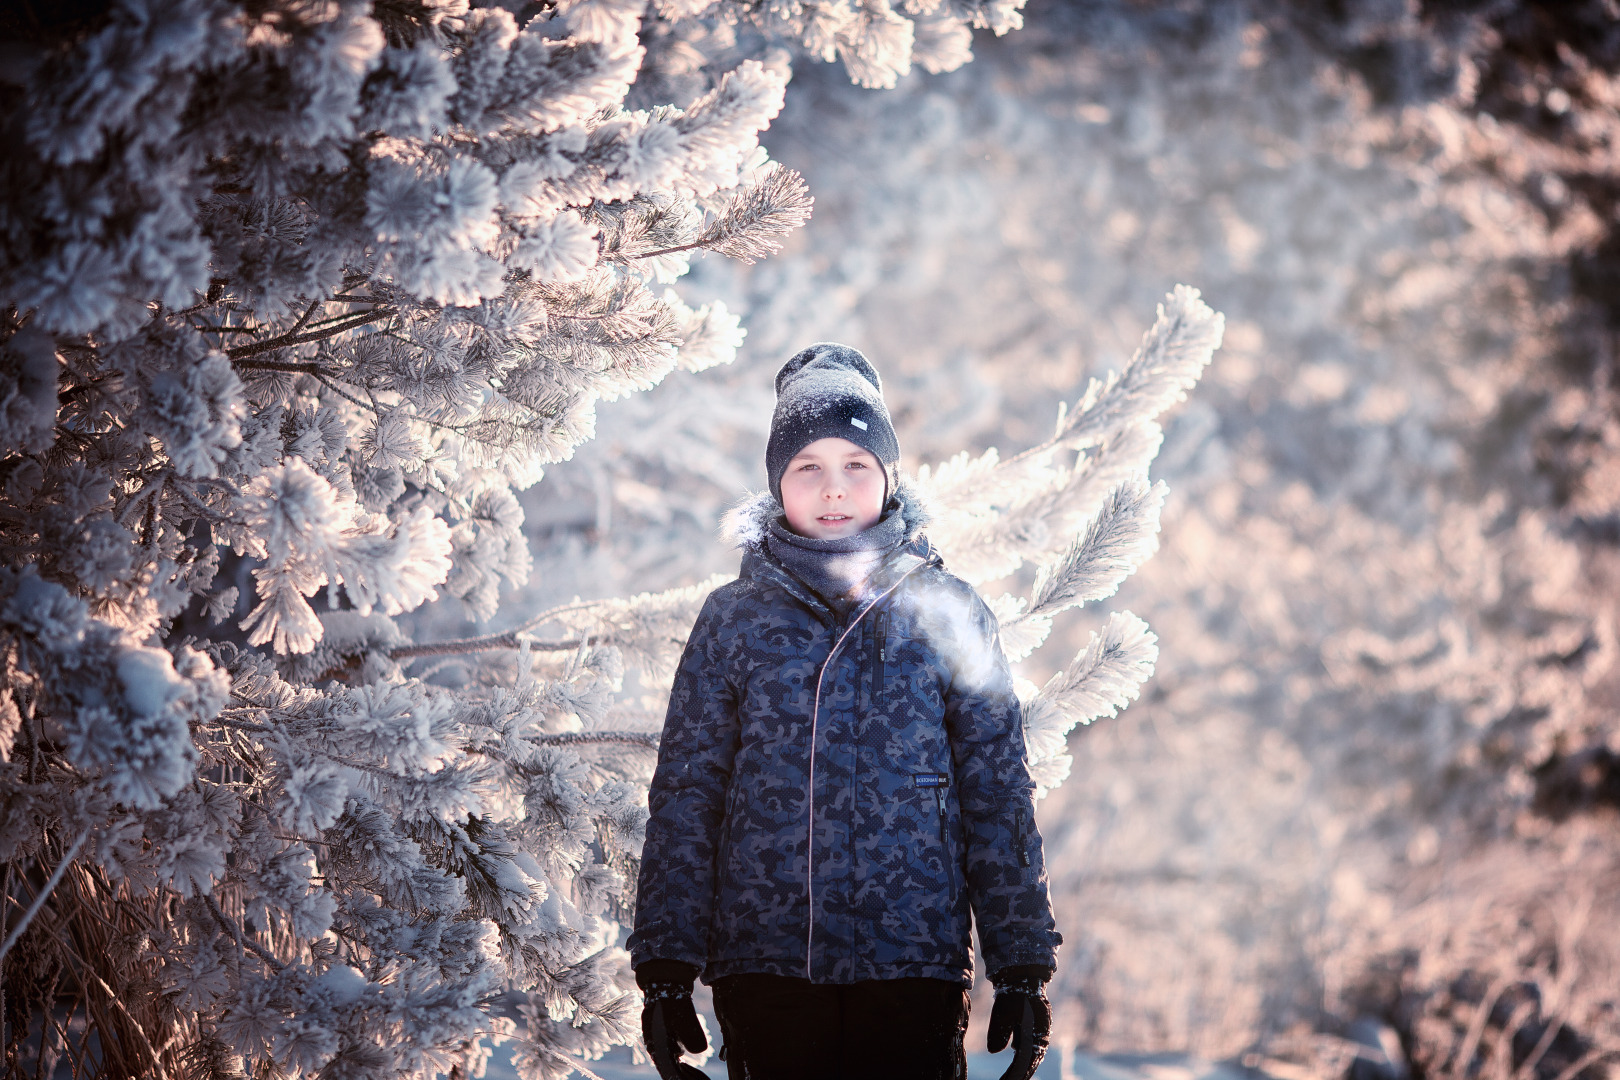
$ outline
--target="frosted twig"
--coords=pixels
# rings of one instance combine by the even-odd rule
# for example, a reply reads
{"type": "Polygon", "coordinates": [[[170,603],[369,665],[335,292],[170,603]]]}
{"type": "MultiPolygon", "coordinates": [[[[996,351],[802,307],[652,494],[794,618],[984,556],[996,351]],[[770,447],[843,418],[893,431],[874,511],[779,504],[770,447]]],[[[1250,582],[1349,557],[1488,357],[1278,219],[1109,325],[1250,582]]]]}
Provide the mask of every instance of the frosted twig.
{"type": "Polygon", "coordinates": [[[126,1017],[134,1031],[138,1034],[161,1078],[170,1075],[162,1067],[160,1057],[161,1052],[168,1047],[173,1040],[175,1034],[173,1030],[161,1048],[153,1046],[143,1027],[130,1012],[117,992],[110,986],[100,974],[87,966],[83,970],[97,982],[117,1009],[126,1017]]]}
{"type": "MultiPolygon", "coordinates": [[[[577,601],[543,611],[510,630],[497,634],[433,643],[396,646],[388,654],[393,659],[456,654],[525,647],[532,650],[554,652],[577,650],[588,637],[599,644],[623,644],[622,637],[628,629],[640,636],[653,636],[658,628],[648,625],[649,621],[681,617],[728,578],[720,574],[698,584],[621,599],[577,601]],[[526,631],[551,621],[560,621],[579,636],[550,641],[528,638],[526,631]],[[595,618],[578,618],[581,613],[594,614],[595,618]]],[[[670,643],[677,646],[684,642],[684,625],[678,637],[670,637],[670,643]]]]}
{"type": "Polygon", "coordinates": [[[267,371],[310,374],[317,376],[330,373],[328,369],[317,363],[311,362],[288,362],[265,360],[243,360],[235,363],[236,369],[247,371],[267,371]]]}
{"type": "Polygon", "coordinates": [[[277,337],[227,350],[226,354],[239,367],[245,366],[240,362],[250,357],[288,347],[327,339],[394,315],[394,308],[383,307],[368,312],[354,313],[352,320],[327,326],[320,330],[304,334],[289,333],[277,337]]]}
{"type": "Polygon", "coordinates": [[[1177,284],[1165,303],[1158,305],[1158,317],[1123,370],[1103,381],[1093,380],[1081,402],[1068,415],[1068,423],[1059,436],[1062,442],[1079,450],[1118,429],[1121,421],[1156,416],[1195,385],[1224,335],[1224,317],[1201,301],[1199,290],[1177,284]]]}
{"type": "Polygon", "coordinates": [[[501,634],[440,642],[397,646],[388,651],[389,658],[396,660],[433,656],[452,655],[506,649],[526,648],[537,651],[562,651],[577,650],[584,639],[536,640],[518,631],[509,631],[501,634]]]}
{"type": "Polygon", "coordinates": [[[813,201],[801,174],[777,164],[758,182],[734,197],[722,215],[705,229],[695,243],[749,264],[780,250],[782,245],[776,238],[799,229],[811,215],[813,201]]]}
{"type": "Polygon", "coordinates": [[[1566,1016],[1564,1009],[1560,1009],[1554,1015],[1531,1052],[1513,1074],[1515,1080],[1527,1080],[1535,1076],[1535,1069],[1550,1048],[1553,1042],[1564,1027],[1566,1016]]]}
{"type": "Polygon", "coordinates": [[[1498,977],[1489,988],[1473,1017],[1462,1041],[1451,1061],[1454,1070],[1460,1075],[1466,1071],[1468,1062],[1473,1058],[1487,1022],[1499,997],[1509,985],[1506,979],[1498,977]]]}
{"type": "Polygon", "coordinates": [[[588,731],[537,736],[529,740],[535,743],[549,745],[627,744],[641,746],[651,749],[657,749],[660,742],[660,734],[655,732],[615,731],[588,731]]]}
{"type": "Polygon", "coordinates": [[[321,305],[322,301],[318,299],[311,302],[303,314],[289,330],[287,333],[292,334],[296,334],[303,329],[313,315],[321,305]]]}
{"type": "Polygon", "coordinates": [[[1051,704],[1070,718],[1070,727],[1075,722],[1087,723],[1100,716],[1113,715],[1137,696],[1140,686],[1151,674],[1158,655],[1157,639],[1142,619],[1127,611],[1111,613],[1102,633],[1092,633],[1087,646],[1065,670],[1054,676],[1041,691],[1037,699],[1051,704]]]}
{"type": "Polygon", "coordinates": [[[1610,1048],[1593,1048],[1589,1050],[1559,1073],[1555,1080],[1573,1080],[1583,1071],[1603,1058],[1620,1054],[1620,1048],[1608,1047],[1610,1048]]]}
{"type": "Polygon", "coordinates": [[[240,947],[249,951],[277,971],[284,971],[288,967],[267,950],[245,935],[232,919],[225,915],[212,895],[204,895],[203,899],[215,920],[240,947]]]}
{"type": "Polygon", "coordinates": [[[7,936],[3,944],[0,944],[0,962],[2,962],[16,942],[26,930],[35,916],[60,882],[66,871],[88,839],[89,832],[82,833],[69,848],[53,872],[18,923],[7,936]]]}
{"type": "Polygon", "coordinates": [[[1108,496],[1094,521],[1055,564],[1042,567],[1037,577],[1028,616],[1053,615],[1072,606],[1112,595],[1123,581],[1154,551],[1159,524],[1159,512],[1167,489],[1162,482],[1150,486],[1141,478],[1121,484],[1108,496]]]}

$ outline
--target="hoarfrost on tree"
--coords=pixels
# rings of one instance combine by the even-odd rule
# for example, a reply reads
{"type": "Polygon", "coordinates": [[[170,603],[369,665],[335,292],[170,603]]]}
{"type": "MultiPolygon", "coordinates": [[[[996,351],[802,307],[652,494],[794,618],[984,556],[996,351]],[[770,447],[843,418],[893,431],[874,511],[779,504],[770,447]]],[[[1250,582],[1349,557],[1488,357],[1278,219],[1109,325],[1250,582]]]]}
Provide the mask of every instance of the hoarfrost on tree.
{"type": "Polygon", "coordinates": [[[803,183],[765,158],[757,137],[781,107],[786,70],[740,56],[680,108],[625,107],[644,57],[642,4],[578,2],[529,21],[451,1],[407,9],[363,3],[239,5],[211,0],[122,0],[80,35],[48,49],[6,106],[21,140],[2,166],[0,297],[11,304],[0,343],[5,565],[0,571],[6,874],[37,900],[5,939],[11,1047],[55,1057],[51,1023],[79,1024],[95,1068],[166,1074],[195,1059],[213,1067],[388,1075],[480,1068],[483,1036],[517,1030],[488,1010],[495,995],[521,989],[533,1004],[523,1038],[531,1075],[554,1076],[628,1038],[636,996],[613,940],[640,839],[639,737],[594,755],[571,737],[610,704],[623,668],[616,647],[591,642],[458,692],[407,677],[390,653],[409,644],[393,619],[442,596],[484,619],[531,568],[515,493],[592,434],[594,403],[655,386],[669,371],[728,363],[742,339],[737,319],[717,303],[693,309],[661,287],[703,249],[749,258],[770,254],[811,209],[803,183]],[[66,998],[53,991],[55,956],[95,975],[66,998]]]}
{"type": "Polygon", "coordinates": [[[781,105],[791,55],[838,59],[861,85],[890,86],[913,65],[945,71],[968,60],[970,28],[1015,29],[1022,0],[924,0],[759,4],[723,0],[563,0],[530,19],[453,0],[419,4],[115,0],[100,17],[45,41],[1,96],[15,140],[0,168],[0,387],[0,801],[0,852],[12,894],[31,897],[5,924],[8,1049],[131,1074],[278,1068],[292,1075],[480,1074],[490,1037],[516,1037],[525,1075],[556,1078],[632,1037],[638,998],[615,943],[639,849],[656,698],[703,594],[714,584],[542,612],[527,629],[460,642],[415,643],[401,618],[438,599],[484,621],[533,571],[517,495],[594,434],[596,405],[732,360],[743,338],[738,318],[719,301],[692,307],[667,287],[705,250],[748,262],[771,255],[811,211],[805,184],[758,145],[781,105]],[[450,687],[409,665],[450,651],[480,658],[475,679],[450,687]],[[490,1011],[498,995],[521,992],[521,1026],[490,1011]],[[626,698],[627,666],[653,695],[626,698]]]}

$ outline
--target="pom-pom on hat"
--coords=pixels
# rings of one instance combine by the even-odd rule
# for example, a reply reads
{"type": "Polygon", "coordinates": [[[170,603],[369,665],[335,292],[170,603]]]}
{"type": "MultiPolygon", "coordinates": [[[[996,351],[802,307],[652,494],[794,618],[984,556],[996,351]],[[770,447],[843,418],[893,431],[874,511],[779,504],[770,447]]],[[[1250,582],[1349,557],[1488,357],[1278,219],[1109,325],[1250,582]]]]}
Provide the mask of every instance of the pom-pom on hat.
{"type": "Polygon", "coordinates": [[[845,345],[824,342],[809,346],[786,362],[775,377],[777,400],[766,453],[766,468],[772,494],[781,501],[780,480],[791,460],[803,448],[821,438],[841,437],[871,452],[890,474],[900,455],[890,416],[881,394],[881,379],[872,364],[858,351],[845,345]]]}

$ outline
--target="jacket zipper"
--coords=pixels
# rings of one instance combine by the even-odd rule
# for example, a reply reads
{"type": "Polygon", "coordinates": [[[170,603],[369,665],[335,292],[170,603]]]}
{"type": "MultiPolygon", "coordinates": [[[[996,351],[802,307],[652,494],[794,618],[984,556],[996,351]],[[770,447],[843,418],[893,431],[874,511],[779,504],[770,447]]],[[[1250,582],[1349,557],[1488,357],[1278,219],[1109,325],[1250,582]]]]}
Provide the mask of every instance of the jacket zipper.
{"type": "Polygon", "coordinates": [[[897,589],[913,572],[929,564],[927,559],[920,561],[875,598],[852,619],[835,641],[819,671],[813,698],[809,747],[807,838],[807,883],[806,978],[813,981],[813,932],[815,915],[814,898],[814,836],[816,744],[820,702],[826,673],[843,642],[871,611],[897,589]]]}
{"type": "Polygon", "coordinates": [[[887,623],[887,610],[880,610],[875,614],[874,631],[874,651],[871,698],[875,704],[884,687],[886,655],[887,623]]]}
{"type": "Polygon", "coordinates": [[[1018,809],[1015,818],[1015,845],[1017,852],[1020,867],[1029,867],[1031,864],[1025,840],[1025,813],[1024,809],[1018,809]]]}
{"type": "Polygon", "coordinates": [[[939,831],[942,850],[942,858],[946,865],[949,885],[949,896],[953,909],[955,903],[957,890],[954,858],[948,839],[948,819],[945,785],[935,788],[939,815],[939,831]]]}

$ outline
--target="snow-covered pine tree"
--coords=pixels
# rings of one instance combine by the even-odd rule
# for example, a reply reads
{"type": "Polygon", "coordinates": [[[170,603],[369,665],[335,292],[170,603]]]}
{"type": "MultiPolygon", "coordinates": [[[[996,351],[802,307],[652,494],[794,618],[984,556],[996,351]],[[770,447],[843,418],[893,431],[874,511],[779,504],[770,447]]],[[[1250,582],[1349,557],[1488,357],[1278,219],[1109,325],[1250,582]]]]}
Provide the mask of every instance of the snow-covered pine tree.
{"type": "Polygon", "coordinates": [[[965,61],[969,27],[1012,28],[1022,0],[852,0],[759,5],[733,0],[571,0],[470,9],[466,1],[115,0],[87,19],[8,21],[27,37],[0,75],[9,149],[0,172],[0,700],[0,855],[9,905],[0,922],[6,1068],[41,1074],[371,1076],[477,1074],[490,1036],[514,1030],[489,1007],[504,990],[528,992],[521,1062],[528,1076],[553,1077],[631,1037],[636,998],[613,943],[643,819],[647,734],[604,734],[626,661],[655,667],[689,625],[690,596],[642,599],[557,613],[577,638],[492,653],[483,681],[455,692],[402,674],[412,648],[392,619],[444,594],[483,619],[530,568],[515,494],[592,433],[594,404],[732,358],[742,334],[721,304],[692,310],[666,289],[700,250],[757,259],[806,218],[811,203],[798,176],[767,161],[756,139],[781,106],[788,48],[844,61],[857,82],[885,86],[915,61],[934,71],[965,61]]]}
{"type": "Polygon", "coordinates": [[[1000,36],[1023,25],[1021,12],[1027,0],[770,0],[654,0],[652,8],[661,17],[650,21],[642,37],[649,51],[637,93],[677,102],[697,91],[717,68],[722,70],[746,56],[760,56],[780,50],[829,62],[840,60],[854,84],[870,88],[891,88],[915,67],[934,73],[952,71],[972,59],[972,30],[985,28],[1000,36]]]}

